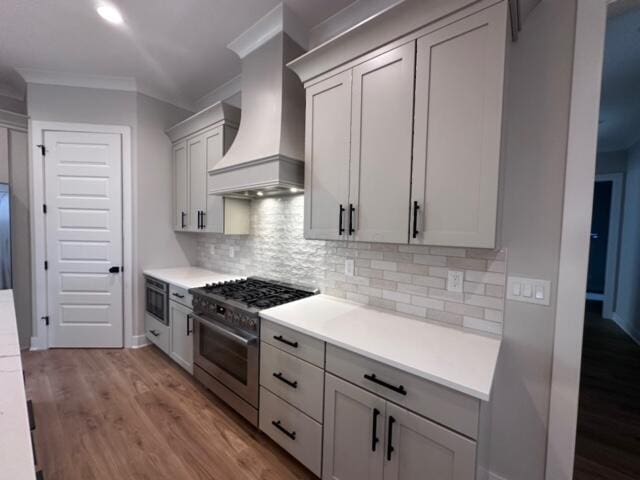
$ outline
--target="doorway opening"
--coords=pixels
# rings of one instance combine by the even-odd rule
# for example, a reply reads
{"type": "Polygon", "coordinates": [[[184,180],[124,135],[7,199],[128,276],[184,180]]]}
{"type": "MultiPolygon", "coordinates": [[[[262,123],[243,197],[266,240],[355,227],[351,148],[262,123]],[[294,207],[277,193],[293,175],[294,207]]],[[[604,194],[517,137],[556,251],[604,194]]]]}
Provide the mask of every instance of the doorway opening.
{"type": "Polygon", "coordinates": [[[619,8],[610,8],[606,29],[595,184],[594,188],[582,356],[574,473],[574,480],[605,478],[611,480],[630,480],[640,478],[640,91],[637,87],[640,83],[640,2],[620,2],[619,8]]]}

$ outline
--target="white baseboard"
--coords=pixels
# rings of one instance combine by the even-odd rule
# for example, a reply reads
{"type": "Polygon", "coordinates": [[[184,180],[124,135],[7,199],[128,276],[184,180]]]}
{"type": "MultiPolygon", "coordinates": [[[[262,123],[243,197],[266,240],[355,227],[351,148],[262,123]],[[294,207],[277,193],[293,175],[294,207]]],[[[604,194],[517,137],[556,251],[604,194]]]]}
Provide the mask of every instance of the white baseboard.
{"type": "Polygon", "coordinates": [[[46,344],[42,338],[38,337],[34,337],[32,336],[30,340],[30,346],[29,350],[32,351],[46,350],[48,348],[46,344]]]}
{"type": "Polygon", "coordinates": [[[133,336],[131,340],[131,346],[128,348],[136,349],[145,347],[151,344],[150,343],[147,339],[145,335],[136,335],[138,336],[133,336]]]}
{"type": "Polygon", "coordinates": [[[640,346],[640,329],[632,325],[630,325],[615,311],[612,316],[613,321],[623,330],[640,346]]]}

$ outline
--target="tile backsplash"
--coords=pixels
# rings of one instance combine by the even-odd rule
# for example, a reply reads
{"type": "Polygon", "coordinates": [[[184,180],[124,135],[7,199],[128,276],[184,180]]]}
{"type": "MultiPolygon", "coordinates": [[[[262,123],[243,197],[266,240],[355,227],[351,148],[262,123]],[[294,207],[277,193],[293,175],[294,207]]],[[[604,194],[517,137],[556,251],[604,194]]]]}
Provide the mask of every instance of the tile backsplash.
{"type": "Polygon", "coordinates": [[[198,266],[219,271],[247,275],[257,275],[289,282],[317,286],[324,293],[421,319],[444,323],[472,330],[500,335],[502,331],[505,289],[506,251],[337,241],[304,240],[303,232],[304,196],[269,198],[251,201],[251,234],[247,236],[229,236],[214,234],[198,237],[198,266]],[[464,272],[463,292],[447,291],[448,270],[464,272]],[[345,275],[345,261],[353,258],[355,269],[353,276],[345,275]]]}

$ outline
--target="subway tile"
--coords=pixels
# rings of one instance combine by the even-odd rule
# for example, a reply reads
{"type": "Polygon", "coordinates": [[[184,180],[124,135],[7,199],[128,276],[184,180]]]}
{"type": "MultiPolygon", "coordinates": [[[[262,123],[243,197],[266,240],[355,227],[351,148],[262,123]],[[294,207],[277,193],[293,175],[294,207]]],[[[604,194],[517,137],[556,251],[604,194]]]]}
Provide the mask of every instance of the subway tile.
{"type": "MultiPolygon", "coordinates": [[[[355,267],[365,267],[370,268],[371,265],[371,261],[367,259],[360,258],[356,258],[354,263],[355,267]]],[[[343,262],[342,262],[343,264],[345,263],[343,262]]]]}
{"type": "Polygon", "coordinates": [[[402,262],[409,263],[413,261],[413,254],[409,253],[387,252],[383,252],[383,256],[384,260],[396,262],[402,262]]]}
{"type": "Polygon", "coordinates": [[[398,281],[396,282],[412,283],[412,275],[407,273],[387,271],[383,271],[383,278],[387,280],[398,281]]]}
{"type": "Polygon", "coordinates": [[[397,290],[400,292],[408,293],[416,295],[427,296],[428,294],[428,288],[423,286],[416,285],[403,283],[397,283],[397,290]]]}
{"type": "Polygon", "coordinates": [[[370,296],[371,297],[377,297],[381,298],[382,296],[382,289],[378,288],[374,288],[367,286],[359,285],[357,288],[357,292],[361,294],[370,296]]]}
{"type": "Polygon", "coordinates": [[[423,275],[429,275],[430,267],[425,265],[420,265],[408,263],[399,263],[398,266],[398,271],[403,273],[423,275]]]}
{"type": "Polygon", "coordinates": [[[417,245],[400,245],[399,247],[399,251],[402,252],[409,253],[424,254],[428,254],[430,250],[431,249],[427,246],[417,245]]]}
{"type": "Polygon", "coordinates": [[[499,310],[485,309],[484,314],[484,319],[488,320],[492,322],[502,323],[503,321],[503,312],[499,310]]]}
{"type": "Polygon", "coordinates": [[[383,298],[385,299],[408,304],[411,302],[411,296],[405,293],[401,293],[394,291],[387,290],[383,290],[383,298]]]}
{"type": "Polygon", "coordinates": [[[503,250],[479,249],[475,249],[471,248],[466,250],[468,257],[473,258],[480,258],[490,260],[505,260],[505,251],[503,250]]]}
{"type": "Polygon", "coordinates": [[[391,271],[397,271],[398,267],[398,266],[395,262],[372,260],[371,263],[371,268],[375,269],[391,271]]]}
{"type": "Polygon", "coordinates": [[[487,268],[487,261],[483,259],[467,258],[447,257],[447,268],[454,270],[470,270],[485,271],[487,268]]]}
{"type": "Polygon", "coordinates": [[[369,259],[382,260],[384,256],[384,252],[377,251],[363,250],[361,251],[357,251],[357,258],[365,259],[369,259]]]}
{"type": "Polygon", "coordinates": [[[357,293],[347,292],[346,297],[347,300],[350,300],[354,302],[364,304],[368,304],[369,302],[369,296],[357,293]]]}
{"type": "Polygon", "coordinates": [[[506,263],[503,261],[493,260],[489,260],[488,262],[487,271],[492,272],[501,273],[505,273],[506,269],[506,263]]]}
{"type": "Polygon", "coordinates": [[[437,255],[451,257],[466,257],[466,250],[462,248],[444,247],[431,247],[429,251],[433,255],[437,255]]]}
{"type": "Polygon", "coordinates": [[[418,275],[413,275],[411,281],[413,284],[423,286],[444,289],[446,286],[446,281],[442,278],[433,277],[418,275]]]}
{"type": "Polygon", "coordinates": [[[443,256],[414,254],[414,262],[421,265],[435,266],[439,267],[443,267],[447,265],[447,258],[443,256]]]}
{"type": "Polygon", "coordinates": [[[428,271],[428,275],[434,277],[436,277],[446,279],[448,278],[448,270],[447,268],[437,267],[429,267],[428,271]]]}
{"type": "Polygon", "coordinates": [[[500,298],[504,298],[505,288],[504,286],[487,284],[486,287],[486,295],[488,296],[500,298]]]}
{"type": "Polygon", "coordinates": [[[484,315],[484,309],[477,306],[461,304],[461,303],[446,302],[445,307],[445,311],[456,314],[467,316],[480,317],[481,319],[484,315]]]}
{"type": "Polygon", "coordinates": [[[426,317],[427,308],[421,307],[403,303],[396,303],[396,310],[399,312],[420,317],[426,317]]]}
{"type": "Polygon", "coordinates": [[[397,282],[389,280],[380,279],[374,278],[372,278],[370,282],[370,286],[376,288],[381,288],[387,290],[397,290],[397,282]]]}
{"type": "Polygon", "coordinates": [[[464,272],[466,280],[481,283],[491,284],[498,285],[505,285],[505,275],[500,273],[485,272],[481,272],[477,271],[468,270],[464,272]]]}
{"type": "Polygon", "coordinates": [[[396,310],[396,302],[389,300],[383,299],[381,298],[371,297],[369,302],[369,306],[370,305],[377,308],[388,310],[396,310]]]}
{"type": "Polygon", "coordinates": [[[396,244],[374,243],[372,244],[371,245],[371,250],[383,252],[397,252],[398,250],[398,245],[396,244]]]}
{"type": "Polygon", "coordinates": [[[427,318],[436,321],[446,323],[453,325],[462,326],[463,321],[463,317],[460,315],[454,314],[447,312],[432,309],[428,309],[427,314],[427,318]]]}
{"type": "Polygon", "coordinates": [[[473,282],[465,281],[463,284],[463,291],[466,293],[470,293],[480,295],[484,295],[485,293],[486,288],[485,284],[473,282]]]}
{"type": "Polygon", "coordinates": [[[494,334],[497,335],[502,335],[502,324],[496,323],[473,317],[464,316],[463,321],[463,326],[466,328],[494,334]]]}
{"type": "Polygon", "coordinates": [[[477,295],[469,294],[465,294],[464,299],[464,303],[477,306],[498,310],[503,310],[504,306],[504,302],[503,299],[499,299],[497,298],[477,295]]]}
{"type": "Polygon", "coordinates": [[[445,302],[441,300],[420,296],[412,296],[411,300],[412,304],[423,307],[431,309],[444,311],[445,307],[445,302]]]}
{"type": "Polygon", "coordinates": [[[356,275],[364,277],[373,278],[379,278],[377,279],[383,278],[383,271],[379,270],[375,270],[368,268],[357,268],[355,269],[356,275]]]}
{"type": "Polygon", "coordinates": [[[463,293],[449,291],[441,289],[430,288],[429,290],[428,297],[435,298],[444,300],[454,302],[462,303],[464,299],[463,293]]]}

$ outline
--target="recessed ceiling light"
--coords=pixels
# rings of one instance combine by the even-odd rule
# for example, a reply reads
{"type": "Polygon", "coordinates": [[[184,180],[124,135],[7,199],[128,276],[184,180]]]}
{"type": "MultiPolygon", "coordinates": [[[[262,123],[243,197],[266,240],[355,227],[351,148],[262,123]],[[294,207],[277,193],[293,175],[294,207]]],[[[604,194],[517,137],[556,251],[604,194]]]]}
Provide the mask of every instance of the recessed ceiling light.
{"type": "Polygon", "coordinates": [[[257,196],[263,196],[264,194],[262,191],[258,191],[257,194],[257,196]]]}
{"type": "Polygon", "coordinates": [[[116,24],[122,24],[123,20],[122,16],[118,9],[113,6],[109,5],[102,5],[97,8],[97,12],[102,18],[111,23],[116,24]]]}
{"type": "Polygon", "coordinates": [[[299,191],[298,188],[294,187],[292,187],[291,189],[290,187],[290,192],[293,193],[297,193],[299,191]]]}

